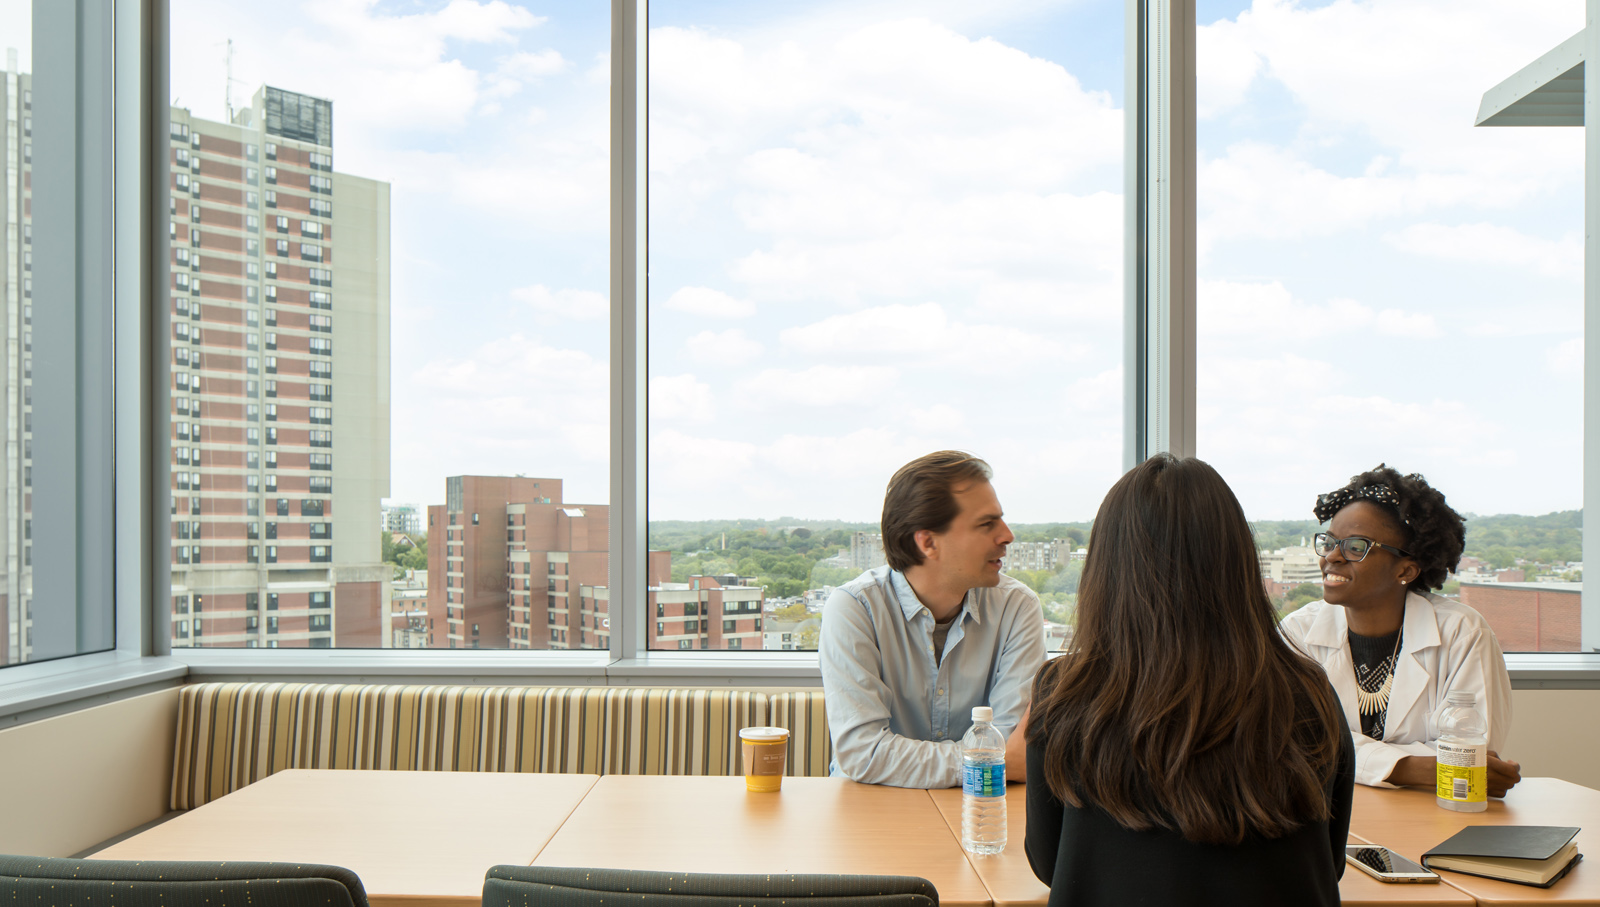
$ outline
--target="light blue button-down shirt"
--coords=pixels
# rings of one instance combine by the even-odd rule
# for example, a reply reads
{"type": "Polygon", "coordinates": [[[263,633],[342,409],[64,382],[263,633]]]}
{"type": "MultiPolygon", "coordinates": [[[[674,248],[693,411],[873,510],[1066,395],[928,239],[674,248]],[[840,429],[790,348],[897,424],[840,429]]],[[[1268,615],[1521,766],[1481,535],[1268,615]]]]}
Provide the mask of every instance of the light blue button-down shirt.
{"type": "Polygon", "coordinates": [[[1007,737],[1023,716],[1034,677],[1044,661],[1043,615],[1037,596],[1018,580],[1002,575],[998,587],[969,589],[937,663],[933,650],[934,618],[901,573],[886,566],[868,572],[834,591],[827,604],[822,625],[819,653],[827,716],[834,747],[832,774],[862,782],[914,788],[946,788],[960,785],[960,740],[970,726],[974,706],[992,706],[996,727],[1007,737]]]}

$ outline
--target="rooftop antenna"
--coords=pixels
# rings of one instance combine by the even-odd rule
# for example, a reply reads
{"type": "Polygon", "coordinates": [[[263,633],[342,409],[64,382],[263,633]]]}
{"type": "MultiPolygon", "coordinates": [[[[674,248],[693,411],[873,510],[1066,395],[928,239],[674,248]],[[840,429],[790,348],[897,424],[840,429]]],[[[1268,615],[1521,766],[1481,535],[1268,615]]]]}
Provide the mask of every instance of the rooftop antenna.
{"type": "Polygon", "coordinates": [[[234,109],[231,98],[231,90],[233,82],[232,71],[233,45],[232,39],[228,37],[226,51],[226,76],[225,93],[226,121],[231,125],[234,121],[234,109]]]}

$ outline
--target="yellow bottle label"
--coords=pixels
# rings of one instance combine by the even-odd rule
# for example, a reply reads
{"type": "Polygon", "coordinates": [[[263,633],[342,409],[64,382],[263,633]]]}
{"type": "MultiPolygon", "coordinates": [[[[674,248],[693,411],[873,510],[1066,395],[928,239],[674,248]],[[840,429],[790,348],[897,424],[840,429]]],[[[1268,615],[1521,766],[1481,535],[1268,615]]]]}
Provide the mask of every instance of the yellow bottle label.
{"type": "Polygon", "coordinates": [[[1484,802],[1487,798],[1487,760],[1486,747],[1482,745],[1448,743],[1440,740],[1436,745],[1436,794],[1438,798],[1462,802],[1484,802]]]}

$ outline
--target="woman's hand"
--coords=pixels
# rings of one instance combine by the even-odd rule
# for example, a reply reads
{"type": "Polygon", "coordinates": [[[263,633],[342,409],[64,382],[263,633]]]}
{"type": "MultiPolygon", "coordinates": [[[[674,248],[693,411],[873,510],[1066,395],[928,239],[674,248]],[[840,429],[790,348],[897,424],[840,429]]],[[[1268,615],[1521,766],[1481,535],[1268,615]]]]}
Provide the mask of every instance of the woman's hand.
{"type": "MultiPolygon", "coordinates": [[[[1393,784],[1405,786],[1432,787],[1436,785],[1436,775],[1437,763],[1435,757],[1407,756],[1398,761],[1386,781],[1393,784]]],[[[1521,780],[1520,764],[1513,761],[1501,759],[1496,752],[1489,750],[1487,780],[1489,796],[1500,798],[1505,796],[1508,790],[1521,780]]]]}

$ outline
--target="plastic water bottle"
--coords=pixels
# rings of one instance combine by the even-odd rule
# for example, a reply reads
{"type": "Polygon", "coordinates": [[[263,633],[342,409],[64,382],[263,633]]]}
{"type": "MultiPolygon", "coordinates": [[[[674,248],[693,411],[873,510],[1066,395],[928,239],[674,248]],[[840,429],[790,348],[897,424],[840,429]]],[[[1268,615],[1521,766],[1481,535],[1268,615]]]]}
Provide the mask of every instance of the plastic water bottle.
{"type": "Polygon", "coordinates": [[[1446,698],[1446,708],[1441,716],[1440,736],[1436,744],[1436,802],[1440,808],[1464,812],[1479,812],[1487,810],[1487,751],[1486,722],[1476,709],[1474,693],[1464,691],[1451,691],[1446,698]]]}
{"type": "Polygon", "coordinates": [[[972,725],[961,742],[963,773],[962,844],[967,851],[976,854],[997,854],[1004,850],[1007,840],[1007,817],[1005,781],[1005,739],[993,725],[993,708],[980,706],[972,709],[972,725]]]}

